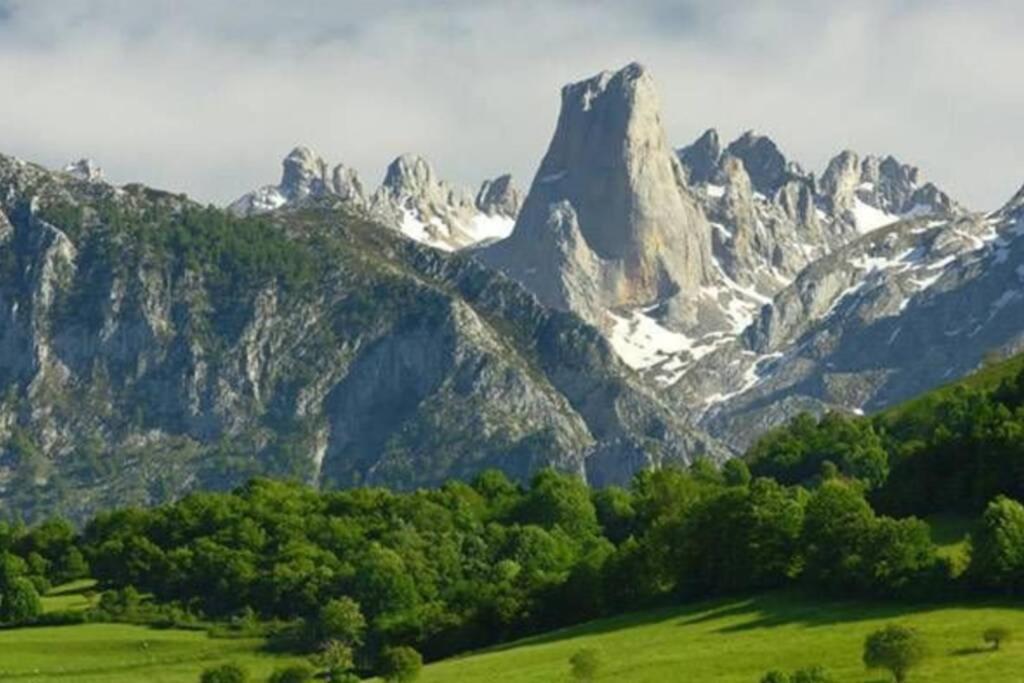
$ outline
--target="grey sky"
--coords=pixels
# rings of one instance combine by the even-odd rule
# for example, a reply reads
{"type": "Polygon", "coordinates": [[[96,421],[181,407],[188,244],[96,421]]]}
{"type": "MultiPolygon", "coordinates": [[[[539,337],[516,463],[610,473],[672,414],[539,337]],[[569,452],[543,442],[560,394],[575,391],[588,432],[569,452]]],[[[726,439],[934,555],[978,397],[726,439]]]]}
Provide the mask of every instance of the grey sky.
{"type": "Polygon", "coordinates": [[[280,158],[297,143],[309,144],[332,162],[342,161],[359,169],[368,185],[377,184],[387,162],[402,152],[420,152],[445,176],[468,185],[509,169],[526,187],[554,128],[560,85],[636,60],[646,63],[659,83],[670,139],[681,146],[712,125],[730,139],[749,127],[771,135],[790,157],[819,172],[829,157],[846,146],[865,153],[891,153],[922,168],[925,175],[973,207],[994,208],[1024,183],[1024,92],[1022,81],[1024,8],[1018,0],[915,1],[727,0],[540,1],[424,0],[315,2],[310,0],[0,0],[0,151],[54,166],[83,155],[97,159],[114,182],[137,181],[190,193],[201,200],[224,202],[257,185],[277,180],[280,158]]]}

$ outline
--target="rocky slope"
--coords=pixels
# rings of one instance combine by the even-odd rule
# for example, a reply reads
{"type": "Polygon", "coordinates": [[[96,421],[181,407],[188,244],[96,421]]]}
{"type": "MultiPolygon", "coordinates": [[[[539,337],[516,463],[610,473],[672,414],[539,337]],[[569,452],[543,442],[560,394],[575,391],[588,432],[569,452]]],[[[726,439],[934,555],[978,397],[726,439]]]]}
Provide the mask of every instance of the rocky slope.
{"type": "Polygon", "coordinates": [[[725,455],[712,440],[689,428],[624,367],[598,332],[570,314],[547,310],[519,286],[464,255],[448,255],[406,239],[360,212],[326,173],[307,174],[308,163],[286,164],[284,188],[301,202],[258,218],[240,218],[138,185],[116,188],[75,173],[56,173],[0,156],[0,444],[0,500],[7,509],[35,513],[57,509],[76,517],[106,505],[156,502],[197,487],[224,487],[257,473],[295,476],[331,487],[363,483],[408,487],[433,484],[495,465],[520,478],[546,463],[581,473],[596,482],[623,481],[639,468],[656,462],[725,455]]]}
{"type": "Polygon", "coordinates": [[[719,434],[737,449],[745,446],[762,431],[802,410],[845,409],[860,412],[875,411],[977,369],[986,355],[1009,355],[1024,347],[1024,189],[1008,205],[992,214],[907,219],[870,233],[811,264],[763,310],[743,336],[697,362],[672,392],[710,432],[719,434]]]}
{"type": "Polygon", "coordinates": [[[483,182],[475,197],[439,178],[430,164],[424,158],[405,154],[389,164],[381,186],[371,194],[367,194],[355,170],[340,164],[331,169],[322,158],[306,147],[298,147],[284,159],[281,181],[246,194],[231,204],[228,209],[239,216],[252,216],[282,208],[302,206],[307,201],[328,198],[356,209],[368,209],[375,219],[424,244],[448,251],[503,238],[509,234],[523,201],[509,174],[483,182]]]}

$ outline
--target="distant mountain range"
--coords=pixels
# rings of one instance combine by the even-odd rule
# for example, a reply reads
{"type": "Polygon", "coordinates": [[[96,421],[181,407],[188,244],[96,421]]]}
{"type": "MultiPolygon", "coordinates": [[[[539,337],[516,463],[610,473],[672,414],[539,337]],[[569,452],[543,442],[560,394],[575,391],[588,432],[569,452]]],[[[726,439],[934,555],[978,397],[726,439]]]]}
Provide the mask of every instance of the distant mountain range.
{"type": "Polygon", "coordinates": [[[654,78],[639,64],[565,86],[556,131],[519,212],[503,211],[517,220],[507,239],[471,242],[472,254],[520,282],[549,307],[573,312],[602,331],[618,354],[683,413],[734,448],[742,448],[765,429],[803,410],[873,411],[977,367],[985,353],[1009,354],[1021,349],[1020,194],[994,214],[971,212],[929,181],[916,168],[891,157],[861,156],[849,150],[837,154],[818,177],[787,158],[770,138],[749,131],[725,146],[713,128],[689,145],[673,150],[665,136],[654,78]]]}
{"type": "Polygon", "coordinates": [[[80,161],[57,173],[0,156],[0,382],[7,392],[0,408],[0,499],[25,512],[60,508],[77,517],[107,505],[164,500],[193,488],[229,486],[255,473],[286,474],[329,485],[374,483],[402,487],[432,484],[494,465],[522,478],[545,463],[578,472],[596,483],[621,482],[642,467],[706,456],[720,460],[799,411],[874,411],[973,370],[987,354],[1006,355],[1024,348],[1024,190],[994,213],[971,212],[901,161],[842,151],[818,177],[788,159],[771,139],[751,132],[724,146],[714,129],[678,150],[667,141],[653,77],[633,64],[565,87],[555,134],[525,196],[506,174],[470,193],[446,181],[422,158],[405,155],[391,163],[379,187],[369,192],[355,172],[299,146],[285,158],[280,182],[248,193],[220,212],[143,186],[110,187],[94,164],[80,161]]]}

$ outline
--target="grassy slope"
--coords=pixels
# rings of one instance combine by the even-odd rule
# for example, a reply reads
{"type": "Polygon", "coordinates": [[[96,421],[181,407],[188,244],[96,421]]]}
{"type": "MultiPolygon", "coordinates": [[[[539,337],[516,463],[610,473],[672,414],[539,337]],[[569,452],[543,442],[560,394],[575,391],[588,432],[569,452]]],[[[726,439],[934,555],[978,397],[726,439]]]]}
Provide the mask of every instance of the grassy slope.
{"type": "Polygon", "coordinates": [[[997,389],[1003,380],[1013,378],[1024,369],[1024,354],[1019,354],[1003,361],[990,364],[974,373],[882,411],[878,417],[887,422],[892,423],[898,419],[918,415],[928,415],[934,412],[935,405],[959,387],[988,391],[997,389]]]}
{"type": "MultiPolygon", "coordinates": [[[[204,668],[227,662],[237,662],[248,669],[254,681],[264,681],[276,667],[298,660],[261,653],[262,639],[215,639],[200,631],[157,629],[134,625],[97,623],[69,626],[0,630],[0,679],[31,682],[70,681],[85,683],[195,683],[204,668]]],[[[90,580],[59,587],[43,598],[44,610],[49,611],[86,609],[94,599],[86,593],[94,585],[90,580]]]]}
{"type": "Polygon", "coordinates": [[[727,600],[646,612],[605,620],[523,641],[512,646],[427,666],[421,683],[456,681],[498,683],[546,683],[569,680],[567,660],[575,651],[588,646],[601,650],[606,665],[597,680],[659,683],[670,681],[729,683],[755,683],[766,670],[820,664],[827,666],[840,682],[862,683],[889,680],[879,672],[867,672],[861,662],[861,648],[866,634],[892,620],[919,628],[931,645],[932,658],[910,678],[912,682],[999,682],[1024,680],[1024,642],[1007,644],[999,653],[983,649],[980,633],[991,624],[1006,624],[1018,634],[1024,633],[1024,614],[1019,605],[965,605],[912,608],[849,602],[809,601],[777,593],[745,600],[727,600]]]}

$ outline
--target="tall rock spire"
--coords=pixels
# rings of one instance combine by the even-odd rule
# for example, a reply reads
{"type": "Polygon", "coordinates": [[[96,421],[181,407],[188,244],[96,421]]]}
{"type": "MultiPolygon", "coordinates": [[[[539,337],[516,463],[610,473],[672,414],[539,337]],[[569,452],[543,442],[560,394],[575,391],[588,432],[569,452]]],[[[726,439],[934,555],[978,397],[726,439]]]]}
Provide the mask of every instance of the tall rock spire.
{"type": "Polygon", "coordinates": [[[563,88],[561,110],[554,136],[540,166],[510,238],[480,252],[483,259],[501,268],[531,288],[543,302],[558,308],[574,310],[590,320],[598,319],[600,309],[653,303],[677,292],[694,293],[713,277],[708,224],[687,190],[683,170],[667,141],[653,79],[640,64],[631,64],[616,73],[606,72],[563,88]]]}

